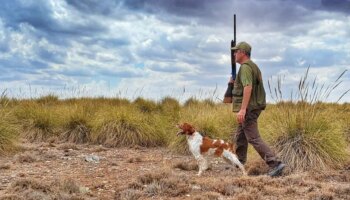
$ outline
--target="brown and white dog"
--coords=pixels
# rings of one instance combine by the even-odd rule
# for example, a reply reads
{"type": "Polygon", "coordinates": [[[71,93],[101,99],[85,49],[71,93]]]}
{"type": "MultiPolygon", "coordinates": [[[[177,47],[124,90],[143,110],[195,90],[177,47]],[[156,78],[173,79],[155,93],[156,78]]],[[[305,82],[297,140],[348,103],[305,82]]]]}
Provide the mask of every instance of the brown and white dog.
{"type": "Polygon", "coordinates": [[[200,133],[195,130],[193,126],[187,123],[180,124],[176,126],[182,130],[177,133],[177,135],[186,135],[187,140],[189,147],[189,149],[197,161],[199,167],[199,171],[197,175],[200,176],[204,171],[208,169],[208,164],[206,156],[212,156],[221,157],[227,162],[231,164],[239,167],[242,171],[244,175],[247,175],[243,165],[240,162],[237,157],[233,152],[233,144],[225,142],[222,140],[211,139],[207,137],[203,137],[200,133]]]}

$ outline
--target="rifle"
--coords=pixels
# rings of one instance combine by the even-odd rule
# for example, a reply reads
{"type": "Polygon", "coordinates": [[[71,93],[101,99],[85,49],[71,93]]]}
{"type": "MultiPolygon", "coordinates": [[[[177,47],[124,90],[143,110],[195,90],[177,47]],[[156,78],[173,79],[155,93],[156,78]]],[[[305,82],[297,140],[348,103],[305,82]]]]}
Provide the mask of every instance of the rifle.
{"type": "MultiPolygon", "coordinates": [[[[231,68],[232,79],[235,80],[236,78],[236,64],[235,59],[234,50],[232,50],[232,48],[236,46],[236,16],[234,13],[233,24],[234,38],[235,39],[231,40],[231,68]]],[[[233,84],[235,83],[228,83],[228,85],[227,89],[225,93],[223,102],[226,103],[232,103],[233,94],[232,93],[234,85],[233,84]]]]}

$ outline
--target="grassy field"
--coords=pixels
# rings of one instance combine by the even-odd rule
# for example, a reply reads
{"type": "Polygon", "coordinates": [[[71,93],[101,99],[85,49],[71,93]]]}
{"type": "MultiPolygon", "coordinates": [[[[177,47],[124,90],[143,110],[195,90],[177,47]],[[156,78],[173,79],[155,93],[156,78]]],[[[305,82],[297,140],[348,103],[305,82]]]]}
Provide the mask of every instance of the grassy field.
{"type": "Polygon", "coordinates": [[[9,181],[0,184],[0,199],[173,199],[270,199],[276,197],[290,199],[341,199],[350,197],[350,189],[345,183],[350,181],[349,164],[350,123],[349,118],[350,104],[335,104],[315,102],[281,102],[268,105],[259,119],[259,128],[262,136],[287,166],[282,178],[272,180],[264,175],[267,171],[266,166],[253,149],[249,148],[247,167],[250,177],[241,177],[237,171],[227,171],[227,167],[214,164],[213,170],[207,172],[206,177],[194,179],[197,167],[188,151],[184,137],[176,137],[176,123],[188,122],[192,124],[203,134],[210,137],[232,140],[237,123],[231,110],[231,106],[209,100],[197,100],[192,98],[181,104],[175,98],[167,97],[157,102],[141,98],[132,101],[118,98],[98,98],[60,99],[52,94],[35,99],[20,100],[3,97],[0,100],[0,146],[2,179],[9,181]],[[84,155],[92,152],[101,156],[107,160],[97,168],[80,162],[84,155]],[[103,177],[99,180],[90,179],[97,175],[89,173],[95,169],[98,177],[103,177]],[[119,174],[108,178],[105,173],[119,174]],[[150,173],[150,168],[160,168],[150,173]],[[234,174],[235,179],[229,179],[230,174],[234,174]],[[305,194],[299,190],[307,190],[305,194]]]}
{"type": "MultiPolygon", "coordinates": [[[[184,137],[177,137],[175,133],[179,130],[174,126],[178,123],[187,122],[192,124],[203,134],[213,138],[222,138],[226,140],[232,140],[237,125],[230,105],[215,103],[209,100],[200,101],[193,99],[189,99],[182,105],[175,99],[168,97],[158,102],[139,98],[131,102],[125,99],[89,98],[60,100],[54,96],[45,96],[37,99],[27,100],[1,99],[0,141],[1,145],[0,154],[6,154],[16,151],[16,142],[24,139],[30,142],[53,142],[60,143],[64,142],[77,143],[99,144],[109,147],[131,147],[136,145],[144,147],[166,147],[177,153],[188,153],[184,137]]],[[[292,171],[302,171],[317,167],[324,169],[341,167],[348,160],[349,128],[349,122],[350,104],[302,103],[284,102],[268,106],[259,119],[260,132],[263,138],[272,145],[283,161],[287,163],[292,171]]]]}

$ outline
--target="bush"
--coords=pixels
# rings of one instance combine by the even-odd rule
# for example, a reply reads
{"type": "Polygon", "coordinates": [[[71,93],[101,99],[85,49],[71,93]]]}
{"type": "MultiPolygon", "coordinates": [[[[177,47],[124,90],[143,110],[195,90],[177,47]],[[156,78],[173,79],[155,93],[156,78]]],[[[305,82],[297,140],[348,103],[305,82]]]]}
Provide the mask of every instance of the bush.
{"type": "Polygon", "coordinates": [[[18,120],[18,123],[21,124],[23,130],[20,136],[31,141],[44,141],[50,138],[58,136],[58,129],[60,126],[62,121],[60,116],[56,109],[60,107],[57,107],[44,105],[40,105],[32,102],[28,102],[20,106],[15,110],[15,114],[18,120]]]}
{"type": "Polygon", "coordinates": [[[161,116],[155,114],[151,116],[149,113],[145,113],[132,106],[124,106],[122,107],[115,107],[108,110],[101,110],[97,113],[96,117],[92,122],[93,126],[92,141],[101,144],[111,147],[124,146],[132,146],[137,145],[146,147],[164,145],[165,143],[165,130],[163,125],[161,116]]]}
{"type": "Polygon", "coordinates": [[[18,129],[15,125],[14,122],[15,120],[13,116],[12,118],[12,113],[6,109],[9,100],[8,99],[5,95],[5,93],[2,93],[0,97],[0,155],[3,155],[16,149],[14,143],[15,139],[18,134],[18,129]]]}
{"type": "Polygon", "coordinates": [[[59,137],[61,141],[76,143],[85,143],[90,141],[91,126],[90,123],[91,119],[93,119],[95,111],[94,108],[96,107],[91,106],[81,103],[81,105],[77,105],[67,106],[63,108],[60,109],[61,115],[65,117],[64,118],[62,123],[63,129],[62,127],[62,132],[59,137]]]}
{"type": "Polygon", "coordinates": [[[53,94],[51,94],[44,96],[40,97],[37,99],[36,100],[37,103],[42,104],[54,104],[58,102],[59,100],[58,96],[57,96],[53,94]]]}
{"type": "MultiPolygon", "coordinates": [[[[337,119],[339,117],[337,113],[326,108],[333,108],[334,106],[327,105],[321,102],[327,98],[331,93],[340,83],[340,77],[344,74],[343,72],[334,83],[328,86],[317,87],[316,79],[311,83],[308,82],[308,69],[304,77],[301,78],[298,88],[297,96],[289,101],[283,101],[281,92],[275,92],[276,95],[274,99],[278,100],[276,106],[267,109],[267,111],[263,116],[262,129],[263,135],[268,136],[270,140],[273,144],[283,162],[287,163],[289,170],[303,171],[313,169],[324,169],[340,167],[344,164],[348,157],[346,149],[346,144],[344,134],[341,124],[337,119]]],[[[281,91],[281,81],[279,78],[278,87],[273,91],[281,91]]]]}
{"type": "Polygon", "coordinates": [[[13,124],[13,119],[11,119],[11,116],[7,112],[0,108],[0,155],[3,155],[16,150],[15,143],[14,144],[17,134],[18,136],[18,131],[17,127],[13,124]]]}

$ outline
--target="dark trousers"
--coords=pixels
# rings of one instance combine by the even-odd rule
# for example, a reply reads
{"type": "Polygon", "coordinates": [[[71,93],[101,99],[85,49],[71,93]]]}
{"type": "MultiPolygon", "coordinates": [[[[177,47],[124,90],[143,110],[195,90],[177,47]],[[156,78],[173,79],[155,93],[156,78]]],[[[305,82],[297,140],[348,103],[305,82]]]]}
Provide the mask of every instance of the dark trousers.
{"type": "Polygon", "coordinates": [[[275,154],[267,145],[262,139],[259,134],[257,120],[262,110],[250,110],[252,111],[247,110],[244,122],[237,127],[236,138],[235,137],[236,147],[236,153],[239,160],[243,163],[245,163],[247,159],[247,155],[248,143],[252,145],[266,163],[270,168],[276,167],[280,163],[277,159],[275,154]]]}

